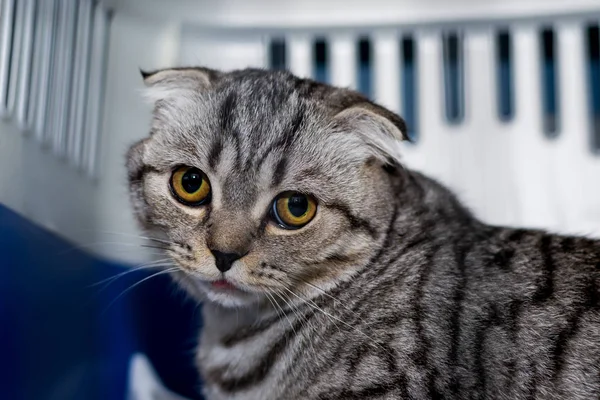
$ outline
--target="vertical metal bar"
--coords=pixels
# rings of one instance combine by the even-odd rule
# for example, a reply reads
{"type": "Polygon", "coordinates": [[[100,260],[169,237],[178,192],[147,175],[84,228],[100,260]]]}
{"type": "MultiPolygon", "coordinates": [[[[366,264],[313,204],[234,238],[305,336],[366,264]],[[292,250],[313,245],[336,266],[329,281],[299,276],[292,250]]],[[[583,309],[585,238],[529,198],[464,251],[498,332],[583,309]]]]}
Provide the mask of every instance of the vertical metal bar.
{"type": "Polygon", "coordinates": [[[58,149],[59,145],[59,141],[58,122],[60,113],[61,99],[61,85],[64,83],[61,81],[63,65],[64,37],[65,25],[65,0],[56,0],[54,7],[52,22],[54,30],[51,58],[50,79],[48,93],[48,113],[46,116],[46,135],[47,143],[50,147],[55,155],[59,155],[58,149]]]}
{"type": "Polygon", "coordinates": [[[56,76],[56,95],[55,102],[56,106],[53,125],[54,135],[53,149],[58,156],[65,156],[67,149],[67,127],[69,115],[73,62],[73,48],[75,40],[76,12],[76,3],[72,0],[62,0],[60,14],[60,33],[59,38],[60,48],[58,54],[58,68],[56,76]]]}
{"type": "Polygon", "coordinates": [[[60,87],[63,82],[60,82],[62,63],[63,39],[65,27],[63,18],[64,4],[64,0],[56,0],[55,2],[52,23],[54,30],[51,58],[50,77],[48,93],[48,113],[46,117],[46,135],[47,143],[50,147],[55,155],[58,155],[57,151],[58,143],[57,123],[60,107],[60,87]]]}
{"type": "Polygon", "coordinates": [[[48,99],[51,92],[52,60],[53,49],[55,30],[54,16],[56,7],[55,0],[44,0],[40,2],[41,25],[40,29],[43,33],[43,41],[41,45],[39,71],[39,89],[35,122],[35,129],[36,137],[42,142],[46,142],[49,136],[47,120],[47,115],[49,114],[48,99]]]}
{"type": "Polygon", "coordinates": [[[92,53],[92,60],[90,74],[90,82],[86,123],[86,153],[85,168],[89,176],[96,179],[98,175],[98,150],[103,110],[105,83],[105,72],[107,65],[108,51],[108,35],[111,16],[109,12],[103,8],[102,4],[97,4],[94,10],[94,27],[92,53]]]}
{"type": "Polygon", "coordinates": [[[57,31],[55,39],[54,58],[51,88],[51,96],[49,121],[49,125],[51,137],[51,146],[54,154],[58,156],[62,156],[62,144],[64,140],[64,136],[61,130],[61,124],[63,108],[65,79],[64,72],[66,65],[66,58],[65,56],[67,44],[68,12],[68,0],[58,0],[57,4],[56,17],[55,22],[57,26],[57,31]]]}
{"type": "Polygon", "coordinates": [[[1,32],[0,41],[0,116],[4,117],[8,116],[8,109],[7,104],[9,81],[11,56],[13,23],[13,17],[15,10],[15,0],[4,0],[2,4],[1,32]]]}
{"type": "Polygon", "coordinates": [[[10,67],[8,87],[8,94],[6,104],[6,111],[9,117],[13,117],[14,115],[16,103],[18,95],[18,84],[21,71],[21,50],[24,24],[25,10],[25,1],[17,1],[14,18],[12,47],[10,63],[10,67]]]}
{"type": "Polygon", "coordinates": [[[31,72],[30,87],[28,95],[29,100],[25,120],[26,118],[25,125],[28,131],[35,131],[35,121],[38,111],[38,101],[40,89],[40,85],[41,65],[43,61],[42,56],[44,37],[44,17],[43,13],[45,0],[33,0],[35,10],[33,48],[32,53],[31,72]]]}
{"type": "Polygon", "coordinates": [[[71,104],[69,116],[68,137],[67,152],[68,150],[68,157],[76,166],[80,167],[83,159],[83,147],[82,147],[85,124],[85,113],[87,101],[89,70],[89,64],[91,52],[91,33],[93,28],[92,13],[92,0],[84,0],[79,3],[78,16],[77,39],[76,45],[73,83],[71,93],[71,104]]]}
{"type": "Polygon", "coordinates": [[[35,0],[22,0],[25,4],[25,11],[22,41],[21,56],[21,69],[19,77],[18,88],[19,95],[16,106],[16,118],[19,128],[24,132],[28,130],[30,126],[28,125],[27,116],[30,107],[30,90],[34,41],[34,30],[35,8],[36,7],[35,0]]]}

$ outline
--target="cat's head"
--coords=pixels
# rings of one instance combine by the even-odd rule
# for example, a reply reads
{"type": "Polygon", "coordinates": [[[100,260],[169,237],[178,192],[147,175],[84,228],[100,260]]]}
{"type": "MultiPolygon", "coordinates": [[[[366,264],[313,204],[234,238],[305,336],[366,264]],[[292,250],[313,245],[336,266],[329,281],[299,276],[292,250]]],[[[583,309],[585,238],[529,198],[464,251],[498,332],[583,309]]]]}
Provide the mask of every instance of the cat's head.
{"type": "Polygon", "coordinates": [[[150,137],[135,144],[128,153],[130,192],[136,215],[145,229],[162,233],[169,243],[167,251],[179,269],[177,277],[190,291],[200,293],[209,300],[231,306],[249,305],[277,294],[294,300],[294,295],[316,293],[351,277],[357,270],[364,268],[380,248],[394,212],[393,176],[397,174],[399,141],[405,138],[405,125],[397,115],[354,92],[295,77],[289,73],[247,69],[228,73],[201,68],[185,68],[143,73],[148,97],[155,103],[150,137]]]}

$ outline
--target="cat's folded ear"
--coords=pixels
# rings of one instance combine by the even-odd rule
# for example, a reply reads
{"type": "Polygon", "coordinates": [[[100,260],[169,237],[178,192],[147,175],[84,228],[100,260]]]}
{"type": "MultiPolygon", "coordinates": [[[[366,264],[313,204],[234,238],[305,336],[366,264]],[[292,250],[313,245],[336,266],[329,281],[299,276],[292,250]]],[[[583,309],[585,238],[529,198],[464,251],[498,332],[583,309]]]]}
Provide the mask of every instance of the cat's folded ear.
{"type": "Polygon", "coordinates": [[[401,141],[409,140],[406,125],[403,119],[391,111],[377,104],[367,101],[362,101],[354,104],[337,113],[334,118],[338,122],[348,129],[360,135],[364,143],[373,151],[373,155],[384,163],[388,164],[392,163],[399,164],[400,160],[401,141]]]}
{"type": "Polygon", "coordinates": [[[148,72],[140,69],[146,88],[144,95],[152,102],[154,102],[186,97],[194,93],[198,93],[208,89],[219,80],[221,73],[214,70],[202,67],[184,67],[182,68],[175,68],[165,69],[148,72]]]}

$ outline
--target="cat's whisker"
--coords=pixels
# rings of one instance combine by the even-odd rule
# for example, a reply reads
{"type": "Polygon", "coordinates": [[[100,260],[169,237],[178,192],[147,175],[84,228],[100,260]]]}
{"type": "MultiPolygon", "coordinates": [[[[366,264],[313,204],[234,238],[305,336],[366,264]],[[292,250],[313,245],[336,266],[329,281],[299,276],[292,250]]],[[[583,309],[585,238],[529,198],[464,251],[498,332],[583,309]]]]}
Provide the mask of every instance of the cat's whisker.
{"type": "MultiPolygon", "coordinates": [[[[275,307],[275,306],[270,297],[268,293],[264,293],[266,294],[266,297],[269,301],[273,307],[275,311],[277,311],[275,307]]],[[[278,317],[279,319],[279,313],[277,312],[278,317]]]]}
{"type": "Polygon", "coordinates": [[[140,247],[156,249],[167,251],[172,249],[168,248],[170,247],[165,247],[155,246],[153,245],[141,244],[140,247]]]}
{"type": "Polygon", "coordinates": [[[278,296],[286,305],[296,316],[300,320],[300,316],[297,311],[297,307],[294,306],[293,301],[292,303],[288,295],[287,297],[283,291],[278,290],[275,292],[278,296]]]}
{"type": "Polygon", "coordinates": [[[317,290],[327,297],[331,299],[336,303],[340,303],[340,301],[336,298],[328,293],[323,289],[303,279],[299,279],[299,280],[301,283],[306,285],[317,290]]]}
{"type": "Polygon", "coordinates": [[[96,287],[94,286],[104,285],[99,289],[99,293],[105,290],[109,286],[117,280],[127,275],[138,271],[145,270],[151,270],[157,268],[162,268],[171,266],[171,264],[156,264],[158,265],[153,265],[140,267],[124,272],[90,285],[90,287],[96,287]]]}
{"type": "Polygon", "coordinates": [[[108,279],[109,281],[104,284],[98,291],[98,294],[103,292],[105,290],[117,280],[122,277],[130,273],[142,270],[151,270],[155,269],[160,268],[172,267],[172,264],[168,263],[163,263],[165,264],[160,264],[148,266],[141,267],[131,271],[127,271],[116,276],[108,279]]]}
{"type": "MultiPolygon", "coordinates": [[[[142,244],[118,242],[103,241],[99,242],[85,243],[83,244],[70,246],[70,247],[55,254],[58,256],[62,256],[79,250],[100,249],[106,246],[111,246],[111,250],[118,251],[129,251],[135,248],[146,247],[142,244]],[[117,248],[113,249],[113,246],[120,246],[125,248],[119,249],[117,248]]],[[[147,254],[151,254],[155,255],[161,253],[150,253],[144,252],[147,254]]]]}
{"type": "Polygon", "coordinates": [[[339,300],[325,291],[325,290],[305,280],[296,277],[300,282],[309,286],[317,290],[323,294],[325,296],[333,300],[334,304],[341,305],[341,307],[345,310],[349,312],[356,317],[360,319],[360,314],[354,311],[350,308],[345,305],[339,300]]]}
{"type": "Polygon", "coordinates": [[[138,239],[149,240],[169,245],[175,244],[174,242],[159,238],[157,238],[150,236],[145,236],[141,235],[122,232],[104,231],[97,231],[100,233],[111,235],[117,235],[129,237],[138,239]]]}
{"type": "Polygon", "coordinates": [[[277,307],[277,303],[273,296],[268,292],[265,292],[267,298],[272,305],[277,314],[278,319],[281,320],[282,318],[279,310],[277,307]]]}
{"type": "MultiPolygon", "coordinates": [[[[126,271],[92,284],[87,287],[92,288],[103,284],[104,283],[108,282],[107,286],[116,280],[128,274],[141,270],[162,267],[166,266],[170,266],[173,264],[167,264],[170,260],[169,258],[165,258],[151,262],[142,264],[131,267],[126,271]]],[[[104,290],[104,287],[100,290],[100,291],[104,290]]]]}
{"type": "MultiPolygon", "coordinates": [[[[313,331],[315,330],[314,326],[310,321],[306,314],[299,311],[297,307],[289,296],[283,292],[278,291],[282,297],[282,298],[286,303],[292,310],[303,325],[305,324],[313,331]],[[289,300],[289,302],[285,300],[289,300]]],[[[314,354],[316,354],[316,350],[312,341],[312,340],[308,339],[314,354]]]]}
{"type": "Polygon", "coordinates": [[[173,267],[156,273],[145,278],[137,282],[126,289],[118,295],[115,299],[110,302],[106,308],[102,313],[103,314],[107,312],[110,308],[113,305],[121,298],[130,291],[141,284],[149,280],[158,276],[170,273],[179,269],[177,267],[173,267]]]}
{"type": "Polygon", "coordinates": [[[319,311],[325,315],[339,322],[345,326],[355,331],[372,341],[370,344],[375,345],[379,347],[383,350],[387,352],[387,350],[383,347],[373,338],[360,330],[337,317],[325,311],[313,302],[312,300],[304,299],[297,295],[292,291],[288,288],[284,287],[287,291],[300,300],[305,302],[315,309],[319,311]]]}
{"type": "MultiPolygon", "coordinates": [[[[290,325],[290,326],[294,333],[294,338],[297,334],[297,333],[288,315],[283,308],[282,309],[280,305],[278,305],[282,311],[282,312],[288,321],[290,325]]],[[[282,299],[281,295],[280,295],[276,292],[271,292],[272,295],[276,295],[277,297],[285,302],[286,301],[282,299]]]]}

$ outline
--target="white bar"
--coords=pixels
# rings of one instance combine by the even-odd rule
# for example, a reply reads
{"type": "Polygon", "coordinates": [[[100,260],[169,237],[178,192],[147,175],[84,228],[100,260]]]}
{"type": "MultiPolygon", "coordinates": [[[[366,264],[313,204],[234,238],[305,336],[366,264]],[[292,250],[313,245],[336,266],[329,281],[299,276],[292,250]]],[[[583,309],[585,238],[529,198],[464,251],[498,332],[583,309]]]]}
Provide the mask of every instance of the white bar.
{"type": "Polygon", "coordinates": [[[592,89],[587,87],[587,68],[586,61],[588,56],[584,47],[585,39],[581,22],[565,22],[558,25],[556,30],[558,65],[559,82],[558,93],[560,102],[558,109],[561,113],[561,130],[559,138],[561,149],[568,149],[568,153],[576,158],[592,156],[590,149],[590,132],[591,128],[589,115],[588,92],[592,89]]]}
{"type": "Polygon", "coordinates": [[[463,40],[463,74],[466,79],[464,83],[464,98],[465,107],[463,111],[466,123],[481,124],[482,131],[478,135],[486,135],[484,128],[497,119],[496,106],[498,97],[496,91],[496,62],[494,36],[490,30],[479,28],[466,31],[462,36],[463,40]]]}
{"type": "Polygon", "coordinates": [[[401,114],[401,98],[400,94],[402,89],[400,77],[401,73],[400,54],[400,38],[399,33],[395,30],[389,31],[379,31],[371,36],[374,49],[374,66],[373,70],[374,76],[374,93],[375,101],[385,106],[394,112],[401,114]]]}
{"type": "Polygon", "coordinates": [[[31,79],[32,64],[34,40],[34,25],[36,2],[35,0],[21,0],[25,5],[25,10],[22,45],[21,52],[21,69],[19,78],[18,89],[19,94],[16,106],[16,118],[19,128],[24,132],[28,131],[30,127],[27,117],[30,108],[31,99],[30,95],[31,79]]]}
{"type": "Polygon", "coordinates": [[[561,213],[562,231],[578,234],[582,233],[600,235],[600,215],[597,211],[600,203],[600,188],[598,184],[600,173],[600,158],[592,152],[591,143],[592,127],[590,115],[590,106],[588,101],[592,88],[588,87],[587,60],[587,49],[584,45],[587,41],[584,34],[585,24],[575,21],[565,21],[556,25],[559,81],[559,95],[561,118],[561,130],[552,162],[555,166],[553,178],[556,182],[553,195],[560,207],[561,213]]]}
{"type": "Polygon", "coordinates": [[[464,31],[465,97],[469,106],[466,109],[465,120],[457,132],[451,133],[455,147],[448,150],[453,152],[456,168],[454,182],[461,192],[461,199],[468,201],[476,215],[489,223],[500,224],[510,222],[517,223],[516,216],[512,210],[518,209],[515,196],[506,196],[513,188],[510,171],[506,161],[511,159],[511,151],[509,137],[510,132],[504,131],[505,125],[501,125],[496,107],[498,94],[496,89],[497,85],[496,28],[475,27],[464,31]]]}
{"type": "Polygon", "coordinates": [[[4,0],[2,4],[1,26],[2,28],[0,39],[0,117],[8,117],[8,106],[6,102],[9,88],[9,74],[11,58],[12,36],[12,27],[13,15],[15,11],[15,0],[4,0]]]}
{"type": "Polygon", "coordinates": [[[337,34],[329,37],[331,61],[331,80],[333,85],[346,88],[356,89],[357,73],[357,40],[355,35],[351,34],[337,34]]]}
{"type": "Polygon", "coordinates": [[[313,73],[313,54],[312,47],[313,43],[311,38],[308,35],[294,34],[286,37],[287,58],[289,61],[288,67],[291,72],[299,77],[308,78],[312,77],[313,73]]]}
{"type": "Polygon", "coordinates": [[[35,124],[35,132],[36,136],[40,142],[46,143],[49,136],[49,125],[47,122],[49,111],[48,101],[51,91],[52,61],[53,47],[55,32],[54,14],[55,8],[55,0],[43,0],[39,2],[40,8],[41,25],[39,27],[43,33],[41,36],[43,39],[41,46],[39,57],[39,91],[37,99],[37,104],[35,124]]]}
{"type": "Polygon", "coordinates": [[[424,145],[436,143],[442,130],[446,128],[444,107],[443,68],[442,43],[440,32],[435,30],[426,30],[419,33],[414,37],[416,48],[416,53],[419,71],[417,75],[419,92],[418,95],[419,137],[419,142],[424,145]]]}
{"type": "Polygon", "coordinates": [[[16,6],[13,33],[13,39],[10,66],[10,73],[8,95],[6,110],[9,116],[13,117],[14,115],[18,93],[19,76],[21,72],[21,50],[23,35],[25,12],[25,1],[17,1],[16,6]]]}
{"type": "Polygon", "coordinates": [[[98,167],[99,139],[101,128],[101,122],[103,114],[103,107],[105,84],[105,70],[107,66],[107,51],[110,16],[106,10],[100,5],[96,5],[94,12],[94,28],[92,40],[92,54],[90,74],[86,123],[85,133],[87,133],[84,143],[86,150],[84,163],[85,169],[90,177],[94,178],[98,178],[98,167]]]}
{"type": "Polygon", "coordinates": [[[59,156],[64,156],[66,152],[67,138],[66,133],[69,108],[69,100],[72,75],[72,57],[73,45],[75,37],[74,33],[76,12],[73,0],[60,0],[59,19],[59,31],[58,40],[59,46],[56,54],[58,58],[56,63],[57,69],[54,74],[55,80],[55,92],[53,114],[53,132],[54,136],[53,147],[54,152],[59,156]]]}
{"type": "Polygon", "coordinates": [[[73,81],[71,92],[71,103],[69,115],[68,136],[68,140],[67,149],[68,157],[76,166],[80,167],[83,159],[83,138],[85,126],[85,114],[87,97],[89,74],[89,64],[91,52],[91,34],[93,27],[92,22],[92,4],[91,0],[84,0],[79,3],[78,16],[77,39],[75,51],[75,59],[73,81]]]}
{"type": "Polygon", "coordinates": [[[67,0],[55,0],[52,22],[54,30],[52,49],[50,59],[51,59],[48,106],[48,113],[46,116],[46,139],[54,154],[58,156],[57,147],[59,133],[57,129],[58,121],[60,113],[60,105],[61,77],[62,65],[63,39],[65,27],[63,16],[64,16],[64,2],[67,0]]]}
{"type": "Polygon", "coordinates": [[[35,6],[35,17],[34,24],[35,36],[33,40],[34,44],[32,54],[31,81],[30,85],[28,109],[26,115],[26,120],[25,124],[28,131],[36,132],[36,119],[39,112],[38,107],[42,72],[41,67],[44,62],[43,58],[44,30],[44,20],[45,16],[43,15],[45,0],[34,0],[35,6]]]}
{"type": "Polygon", "coordinates": [[[540,27],[530,23],[524,23],[514,27],[515,105],[516,114],[511,135],[511,154],[516,193],[519,199],[520,209],[519,223],[524,225],[537,228],[555,226],[558,215],[552,188],[556,183],[551,173],[553,166],[551,162],[551,147],[556,144],[547,139],[542,131],[541,92],[541,68],[540,27]]]}
{"type": "Polygon", "coordinates": [[[538,138],[541,142],[542,124],[541,101],[540,80],[541,69],[540,62],[541,50],[539,40],[539,27],[534,25],[524,25],[515,26],[513,38],[513,42],[515,89],[515,100],[516,122],[521,125],[525,125],[530,129],[523,135],[533,138],[538,138]]]}

